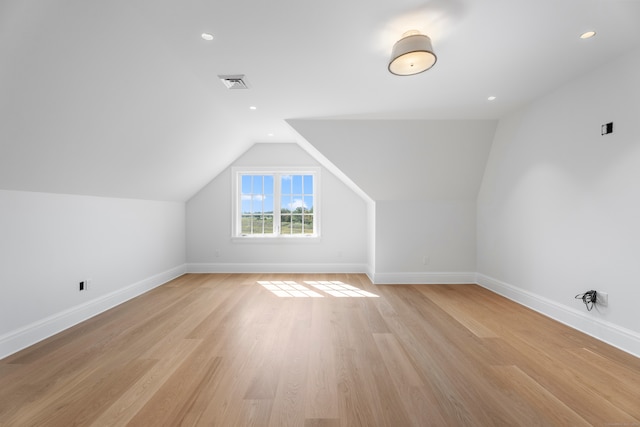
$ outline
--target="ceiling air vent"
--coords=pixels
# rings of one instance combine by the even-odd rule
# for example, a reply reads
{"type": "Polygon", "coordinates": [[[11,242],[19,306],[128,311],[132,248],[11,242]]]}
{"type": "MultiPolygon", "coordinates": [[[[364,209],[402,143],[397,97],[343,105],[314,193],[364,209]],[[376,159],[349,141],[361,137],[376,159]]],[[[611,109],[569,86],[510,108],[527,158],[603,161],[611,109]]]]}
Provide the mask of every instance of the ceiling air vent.
{"type": "Polygon", "coordinates": [[[218,75],[223,84],[229,89],[248,89],[248,85],[244,79],[244,75],[218,75]]]}

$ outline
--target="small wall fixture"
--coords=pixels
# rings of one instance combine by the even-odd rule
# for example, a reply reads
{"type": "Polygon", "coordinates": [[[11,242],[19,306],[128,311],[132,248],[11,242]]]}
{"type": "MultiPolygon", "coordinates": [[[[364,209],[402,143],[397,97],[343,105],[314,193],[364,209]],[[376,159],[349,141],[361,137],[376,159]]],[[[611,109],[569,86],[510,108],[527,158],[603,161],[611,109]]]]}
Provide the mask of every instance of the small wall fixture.
{"type": "Polygon", "coordinates": [[[437,58],[433,50],[430,38],[416,30],[412,30],[404,33],[401,39],[394,44],[392,51],[391,59],[388,66],[389,71],[394,74],[403,76],[421,73],[431,68],[436,63],[437,58]]]}

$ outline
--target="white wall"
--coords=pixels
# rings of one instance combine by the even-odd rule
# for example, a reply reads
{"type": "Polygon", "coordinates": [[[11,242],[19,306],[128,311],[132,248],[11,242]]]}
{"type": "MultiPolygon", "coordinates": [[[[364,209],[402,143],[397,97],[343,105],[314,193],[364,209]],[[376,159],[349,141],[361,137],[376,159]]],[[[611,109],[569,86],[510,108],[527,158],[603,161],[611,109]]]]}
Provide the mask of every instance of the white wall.
{"type": "MultiPolygon", "coordinates": [[[[196,272],[365,272],[367,261],[367,211],[365,201],[324,168],[321,168],[320,200],[321,206],[321,238],[316,240],[297,239],[277,240],[240,240],[231,238],[232,171],[230,166],[187,202],[187,254],[188,270],[196,272]]],[[[231,166],[257,166],[261,167],[298,166],[320,166],[317,162],[296,144],[260,144],[255,145],[231,166]]]]}
{"type": "Polygon", "coordinates": [[[185,254],[185,203],[161,202],[11,191],[0,190],[0,344],[0,358],[16,351],[96,314],[181,274],[184,270],[185,254]],[[79,292],[79,281],[91,279],[88,291],[79,292]]]}
{"type": "Polygon", "coordinates": [[[376,202],[376,264],[375,283],[471,283],[475,282],[476,260],[475,236],[476,232],[476,201],[458,200],[413,201],[401,200],[376,202]]]}
{"type": "Polygon", "coordinates": [[[497,125],[495,120],[309,120],[300,119],[288,121],[307,141],[345,174],[373,200],[369,205],[369,276],[375,284],[398,283],[471,283],[475,281],[476,261],[476,198],[497,125]]]}
{"type": "Polygon", "coordinates": [[[640,294],[640,124],[640,51],[637,50],[564,86],[500,121],[478,199],[478,264],[479,280],[482,284],[599,338],[640,356],[640,324],[638,313],[640,294]],[[590,289],[609,293],[609,306],[588,311],[574,296],[590,289]],[[600,125],[614,121],[614,134],[600,136],[600,125]]]}
{"type": "Polygon", "coordinates": [[[367,274],[370,280],[375,284],[376,260],[375,261],[376,254],[376,202],[370,199],[366,199],[367,209],[367,274]]]}

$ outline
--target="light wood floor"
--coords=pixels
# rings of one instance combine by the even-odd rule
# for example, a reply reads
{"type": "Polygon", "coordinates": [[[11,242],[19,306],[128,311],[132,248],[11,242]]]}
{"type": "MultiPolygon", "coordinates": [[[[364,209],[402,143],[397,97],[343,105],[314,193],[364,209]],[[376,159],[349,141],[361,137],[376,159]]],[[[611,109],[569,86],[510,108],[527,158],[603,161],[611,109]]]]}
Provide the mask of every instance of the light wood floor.
{"type": "Polygon", "coordinates": [[[144,426],[212,425],[221,426],[522,426],[640,425],[640,360],[550,320],[475,285],[372,286],[364,275],[187,275],[27,349],[0,361],[0,426],[114,426],[121,425],[144,426]],[[325,280],[347,284],[378,296],[358,296],[344,287],[335,291],[322,287],[325,280]],[[272,292],[290,292],[277,282],[286,280],[304,286],[297,297],[281,297],[272,292]],[[337,291],[355,296],[337,296],[337,291]]]}

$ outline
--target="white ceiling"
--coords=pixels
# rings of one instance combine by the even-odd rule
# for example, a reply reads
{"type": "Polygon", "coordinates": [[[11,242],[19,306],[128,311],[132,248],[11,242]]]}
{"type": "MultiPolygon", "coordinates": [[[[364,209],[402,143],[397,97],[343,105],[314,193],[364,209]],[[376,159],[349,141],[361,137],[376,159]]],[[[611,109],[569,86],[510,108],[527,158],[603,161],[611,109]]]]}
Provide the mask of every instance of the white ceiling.
{"type": "Polygon", "coordinates": [[[364,119],[493,119],[640,45],[640,0],[431,0],[361,0],[337,1],[273,0],[269,1],[143,0],[88,1],[84,0],[1,0],[0,5],[0,188],[5,189],[185,201],[256,142],[294,142],[301,138],[284,120],[317,118],[364,119]],[[430,36],[439,61],[431,71],[411,77],[392,76],[387,70],[388,55],[394,42],[408,29],[418,29],[430,36]],[[217,78],[217,74],[245,74],[251,89],[244,91],[228,91],[217,78]],[[592,28],[599,34],[591,40],[579,40],[579,34],[592,28]],[[199,37],[202,32],[214,33],[214,41],[206,42],[199,37]]]}

